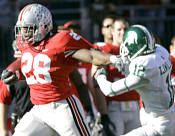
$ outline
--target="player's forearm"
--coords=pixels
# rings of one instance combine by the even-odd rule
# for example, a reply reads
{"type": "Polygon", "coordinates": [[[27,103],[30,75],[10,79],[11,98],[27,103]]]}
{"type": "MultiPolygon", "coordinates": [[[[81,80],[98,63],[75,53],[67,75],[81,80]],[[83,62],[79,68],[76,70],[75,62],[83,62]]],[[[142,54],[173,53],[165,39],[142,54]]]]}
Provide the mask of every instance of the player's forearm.
{"type": "Polygon", "coordinates": [[[111,54],[106,53],[93,50],[91,50],[92,60],[92,64],[95,65],[107,65],[111,64],[110,58],[111,54]]]}
{"type": "Polygon", "coordinates": [[[0,131],[5,130],[7,130],[7,125],[8,111],[8,105],[7,105],[0,103],[0,131]]]}
{"type": "Polygon", "coordinates": [[[77,51],[71,56],[74,58],[79,60],[83,62],[95,64],[93,65],[107,65],[111,64],[110,58],[111,54],[106,53],[93,50],[83,49],[81,49],[77,51]]]}
{"type": "Polygon", "coordinates": [[[105,75],[100,75],[99,77],[98,75],[97,81],[100,87],[100,88],[105,95],[108,96],[113,96],[125,93],[126,92],[131,90],[136,89],[145,85],[149,83],[149,80],[140,78],[141,77],[133,76],[129,76],[127,77],[114,82],[113,83],[107,80],[105,75]]]}
{"type": "Polygon", "coordinates": [[[125,86],[123,80],[121,83],[121,80],[117,81],[117,84],[115,81],[115,84],[117,87],[114,86],[114,83],[111,82],[107,80],[105,75],[100,75],[99,77],[98,75],[97,82],[98,83],[101,90],[104,94],[106,96],[113,96],[121,94],[128,91],[127,87],[125,86]]]}

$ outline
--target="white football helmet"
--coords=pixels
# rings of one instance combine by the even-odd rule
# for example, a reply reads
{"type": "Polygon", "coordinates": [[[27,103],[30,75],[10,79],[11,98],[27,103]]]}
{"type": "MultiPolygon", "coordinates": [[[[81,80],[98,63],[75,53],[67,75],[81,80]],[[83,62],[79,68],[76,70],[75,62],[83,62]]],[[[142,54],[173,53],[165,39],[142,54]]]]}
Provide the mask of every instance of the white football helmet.
{"type": "Polygon", "coordinates": [[[31,45],[44,39],[46,36],[53,28],[52,16],[49,10],[44,6],[40,4],[30,4],[26,6],[21,10],[21,11],[18,17],[17,24],[16,22],[15,29],[15,35],[16,39],[20,41],[20,43],[25,43],[23,42],[29,43],[31,43],[27,45],[31,45]],[[25,33],[23,30],[25,27],[25,33]]]}

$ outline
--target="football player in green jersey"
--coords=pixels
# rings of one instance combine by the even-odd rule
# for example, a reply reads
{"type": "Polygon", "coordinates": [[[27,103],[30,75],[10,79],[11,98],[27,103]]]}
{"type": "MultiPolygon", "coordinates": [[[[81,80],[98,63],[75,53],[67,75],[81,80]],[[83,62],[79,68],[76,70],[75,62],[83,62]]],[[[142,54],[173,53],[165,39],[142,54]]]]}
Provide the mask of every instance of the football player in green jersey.
{"type": "Polygon", "coordinates": [[[127,136],[174,136],[175,132],[175,108],[173,103],[174,101],[174,89],[171,82],[171,72],[172,66],[169,53],[162,45],[155,44],[153,36],[149,30],[145,27],[141,25],[133,25],[126,31],[123,40],[120,50],[120,54],[124,63],[122,64],[124,73],[128,76],[115,82],[109,82],[106,77],[106,71],[102,68],[97,70],[95,77],[102,91],[105,95],[110,96],[118,95],[131,90],[134,89],[138,92],[143,102],[143,107],[140,111],[140,115],[142,126],[124,135],[127,136]]]}

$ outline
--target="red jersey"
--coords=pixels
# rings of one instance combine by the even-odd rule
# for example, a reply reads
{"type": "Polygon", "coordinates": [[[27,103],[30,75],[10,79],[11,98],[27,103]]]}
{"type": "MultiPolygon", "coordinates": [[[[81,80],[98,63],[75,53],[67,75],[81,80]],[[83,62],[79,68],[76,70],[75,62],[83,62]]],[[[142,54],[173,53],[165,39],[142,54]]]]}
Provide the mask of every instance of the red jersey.
{"type": "Polygon", "coordinates": [[[71,80],[70,77],[68,80],[70,85],[73,90],[73,94],[79,98],[78,90],[76,88],[74,84],[71,80]]]}
{"type": "Polygon", "coordinates": [[[175,57],[170,54],[172,66],[172,70],[171,77],[174,78],[175,76],[175,57]]]}
{"type": "MultiPolygon", "coordinates": [[[[134,91],[127,92],[123,94],[116,96],[110,97],[106,97],[107,101],[135,101],[139,100],[140,97],[139,96],[137,92],[133,90],[134,91]]],[[[109,43],[100,42],[100,46],[97,42],[94,46],[102,50],[102,51],[116,55],[119,55],[119,50],[120,50],[119,46],[115,46],[109,43]]],[[[113,82],[119,79],[124,78],[124,77],[116,68],[112,66],[108,66],[108,80],[112,82],[113,82]]]]}
{"type": "Polygon", "coordinates": [[[71,56],[75,51],[79,49],[84,48],[88,49],[92,47],[92,44],[90,43],[86,40],[74,33],[72,33],[68,31],[62,31],[47,40],[43,41],[38,44],[28,46],[24,48],[22,48],[21,53],[22,51],[21,60],[21,70],[24,75],[26,78],[27,84],[29,85],[31,98],[32,103],[37,104],[44,104],[64,99],[68,97],[73,94],[73,91],[69,83],[69,75],[78,64],[78,60],[72,58],[71,56]]]}
{"type": "Polygon", "coordinates": [[[81,62],[79,62],[78,66],[78,70],[81,75],[83,81],[87,86],[88,82],[88,74],[91,69],[92,65],[92,64],[85,63],[81,62]]]}
{"type": "Polygon", "coordinates": [[[174,88],[174,93],[175,91],[174,79],[175,77],[175,57],[174,56],[170,54],[171,59],[172,67],[171,77],[173,81],[172,81],[174,88]]]}
{"type": "MultiPolygon", "coordinates": [[[[0,103],[8,105],[12,104],[11,103],[12,99],[9,92],[7,88],[7,85],[5,83],[4,84],[2,80],[0,80],[0,103]]],[[[11,124],[11,118],[8,118],[7,121],[7,128],[12,134],[14,131],[11,124]]]]}
{"type": "Polygon", "coordinates": [[[0,103],[1,103],[5,104],[10,105],[12,100],[9,92],[7,88],[7,85],[5,83],[4,84],[2,80],[0,80],[0,103]]]}

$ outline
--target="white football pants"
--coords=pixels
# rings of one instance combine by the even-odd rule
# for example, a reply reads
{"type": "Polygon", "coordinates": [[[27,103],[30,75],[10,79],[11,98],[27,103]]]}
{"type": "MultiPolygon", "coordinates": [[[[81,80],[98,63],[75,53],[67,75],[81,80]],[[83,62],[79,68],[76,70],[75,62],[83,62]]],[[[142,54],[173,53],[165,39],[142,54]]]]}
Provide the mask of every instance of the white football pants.
{"type": "Polygon", "coordinates": [[[91,135],[87,124],[85,121],[85,114],[82,106],[79,100],[76,96],[73,95],[68,98],[64,100],[53,102],[48,104],[40,105],[36,105],[27,113],[24,116],[20,121],[18,125],[16,126],[14,135],[12,136],[89,136],[91,135]]]}
{"type": "Polygon", "coordinates": [[[116,130],[116,136],[120,136],[120,135],[128,133],[128,132],[141,126],[140,119],[140,115],[139,103],[136,101],[126,101],[128,102],[121,101],[123,102],[117,101],[112,101],[108,103],[108,115],[111,121],[115,126],[116,130]]]}
{"type": "Polygon", "coordinates": [[[136,129],[122,136],[175,136],[175,111],[168,112],[156,117],[153,117],[150,112],[150,114],[145,113],[144,108],[141,108],[140,112],[141,122],[142,123],[142,127],[136,129]]]}

